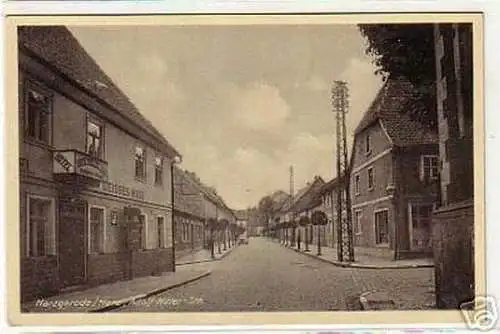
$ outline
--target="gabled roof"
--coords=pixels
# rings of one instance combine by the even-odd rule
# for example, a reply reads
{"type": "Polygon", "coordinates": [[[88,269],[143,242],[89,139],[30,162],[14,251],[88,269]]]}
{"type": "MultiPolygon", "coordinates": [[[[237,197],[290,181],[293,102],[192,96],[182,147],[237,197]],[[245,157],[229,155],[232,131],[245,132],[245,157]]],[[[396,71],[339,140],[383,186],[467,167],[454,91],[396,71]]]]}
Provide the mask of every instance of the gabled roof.
{"type": "Polygon", "coordinates": [[[177,166],[174,169],[174,203],[175,209],[195,216],[202,217],[204,213],[203,214],[201,199],[201,191],[196,184],[192,182],[187,174],[177,166]]]}
{"type": "Polygon", "coordinates": [[[321,203],[321,199],[319,195],[319,191],[325,183],[323,179],[319,176],[315,176],[313,182],[309,183],[304,187],[300,189],[291,201],[286,202],[284,206],[282,207],[281,212],[286,212],[293,211],[297,213],[314,207],[321,203]]]}
{"type": "Polygon", "coordinates": [[[128,98],[103,71],[65,26],[19,26],[18,31],[18,44],[20,48],[34,55],[51,66],[55,70],[71,80],[91,95],[96,97],[109,106],[122,117],[136,125],[148,135],[172,157],[180,155],[177,151],[151,123],[138,110],[128,98]]]}
{"type": "Polygon", "coordinates": [[[355,136],[376,122],[380,120],[388,135],[393,144],[397,146],[406,146],[424,144],[434,144],[438,143],[438,133],[419,121],[411,118],[408,108],[417,109],[425,108],[417,99],[417,91],[413,85],[405,79],[401,78],[389,78],[382,87],[359,123],[355,130],[355,136]]]}

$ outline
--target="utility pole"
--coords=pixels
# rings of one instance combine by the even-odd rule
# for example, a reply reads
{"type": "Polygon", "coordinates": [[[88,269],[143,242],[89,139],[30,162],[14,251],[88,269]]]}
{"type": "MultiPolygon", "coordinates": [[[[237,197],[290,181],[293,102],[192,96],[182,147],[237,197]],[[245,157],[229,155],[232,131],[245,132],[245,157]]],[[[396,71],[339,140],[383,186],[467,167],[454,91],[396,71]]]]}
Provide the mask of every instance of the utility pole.
{"type": "Polygon", "coordinates": [[[342,262],[354,262],[354,251],[352,222],[349,173],[348,151],[347,144],[346,121],[345,116],[348,111],[348,89],[346,81],[335,81],[332,90],[332,99],[333,111],[336,115],[336,161],[337,177],[339,181],[339,186],[337,189],[337,244],[338,260],[342,262]],[[346,215],[343,214],[345,210],[346,215]]]}

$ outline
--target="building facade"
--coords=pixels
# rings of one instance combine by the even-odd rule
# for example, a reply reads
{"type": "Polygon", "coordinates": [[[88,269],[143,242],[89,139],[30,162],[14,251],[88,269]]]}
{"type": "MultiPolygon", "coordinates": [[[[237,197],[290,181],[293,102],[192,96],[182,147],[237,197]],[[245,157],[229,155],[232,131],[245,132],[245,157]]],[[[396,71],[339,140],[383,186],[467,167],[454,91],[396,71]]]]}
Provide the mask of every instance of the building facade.
{"type": "MultiPolygon", "coordinates": [[[[326,228],[326,246],[332,247],[336,249],[337,245],[338,225],[343,222],[338,218],[338,193],[339,189],[342,185],[338,178],[334,178],[324,185],[320,192],[321,200],[321,210],[327,215],[328,221],[326,228]]],[[[353,230],[354,238],[359,237],[359,234],[357,230],[357,226],[353,226],[353,230]]],[[[344,221],[347,216],[347,211],[344,206],[341,217],[344,221]]],[[[343,196],[345,196],[345,192],[342,188],[343,196]]]]}
{"type": "Polygon", "coordinates": [[[218,252],[219,247],[222,250],[233,244],[235,237],[236,217],[232,211],[214,189],[204,185],[195,173],[187,171],[183,171],[179,168],[174,171],[175,185],[176,210],[175,228],[176,232],[176,248],[177,258],[187,254],[204,248],[210,249],[212,237],[218,252]],[[226,225],[218,224],[217,227],[210,226],[209,222],[213,220],[219,222],[226,222],[226,225]]]}
{"type": "Polygon", "coordinates": [[[188,254],[203,249],[205,242],[205,227],[207,218],[205,216],[206,197],[201,188],[192,178],[191,174],[184,171],[178,167],[174,167],[174,211],[175,233],[175,239],[176,259],[188,254]]]}
{"type": "Polygon", "coordinates": [[[19,70],[20,224],[21,283],[21,296],[23,300],[50,295],[74,286],[98,284],[174,270],[174,256],[173,251],[171,166],[180,155],[137,110],[90,57],[65,27],[20,27],[18,32],[19,70]]]}
{"type": "Polygon", "coordinates": [[[437,89],[437,107],[439,135],[440,185],[440,200],[439,205],[433,216],[433,229],[437,308],[458,308],[461,303],[471,301],[475,294],[474,260],[474,178],[473,149],[474,145],[473,126],[473,53],[472,49],[473,33],[471,24],[439,24],[434,27],[437,89]]]}
{"type": "Polygon", "coordinates": [[[354,241],[358,254],[363,248],[373,256],[395,259],[419,256],[429,256],[432,252],[432,236],[430,222],[432,212],[438,200],[439,165],[437,133],[409,116],[406,108],[421,107],[416,104],[414,87],[404,79],[389,78],[382,88],[356,128],[350,170],[354,241]]]}

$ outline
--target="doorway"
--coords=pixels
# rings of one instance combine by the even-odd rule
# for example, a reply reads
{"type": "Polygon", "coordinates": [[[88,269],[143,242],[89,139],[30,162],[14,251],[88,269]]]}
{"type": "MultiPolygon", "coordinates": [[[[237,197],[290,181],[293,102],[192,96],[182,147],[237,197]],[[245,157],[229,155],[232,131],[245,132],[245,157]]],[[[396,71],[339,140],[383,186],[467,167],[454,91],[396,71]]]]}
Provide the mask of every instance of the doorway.
{"type": "Polygon", "coordinates": [[[431,249],[431,244],[432,240],[431,235],[431,219],[433,208],[433,204],[421,204],[409,203],[409,221],[410,249],[414,251],[427,251],[431,249]]]}
{"type": "Polygon", "coordinates": [[[86,201],[76,198],[61,198],[59,201],[59,236],[58,240],[59,258],[59,275],[61,282],[62,288],[70,286],[79,285],[85,283],[86,277],[86,259],[85,242],[86,231],[85,226],[86,218],[86,201]]]}

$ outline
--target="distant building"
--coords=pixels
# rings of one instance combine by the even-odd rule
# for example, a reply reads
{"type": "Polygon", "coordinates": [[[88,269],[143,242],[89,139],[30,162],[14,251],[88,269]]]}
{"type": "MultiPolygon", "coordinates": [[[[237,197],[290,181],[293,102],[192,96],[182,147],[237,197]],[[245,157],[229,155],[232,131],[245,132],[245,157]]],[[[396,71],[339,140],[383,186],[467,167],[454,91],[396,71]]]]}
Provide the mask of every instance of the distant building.
{"type": "Polygon", "coordinates": [[[440,200],[438,209],[434,212],[433,225],[436,293],[438,308],[458,308],[461,303],[471,301],[475,294],[474,265],[474,183],[473,145],[474,141],[473,128],[473,48],[472,24],[435,24],[435,45],[437,89],[437,108],[439,131],[439,158],[441,167],[440,178],[440,200]]]}
{"type": "Polygon", "coordinates": [[[180,258],[188,253],[202,249],[205,243],[205,225],[206,223],[205,210],[207,198],[200,187],[195,180],[193,180],[190,174],[177,167],[174,170],[174,184],[175,240],[176,258],[180,258]]]}
{"type": "Polygon", "coordinates": [[[174,270],[172,215],[172,166],[179,154],[171,145],[138,110],[99,67],[67,29],[61,26],[18,27],[19,76],[20,220],[20,254],[21,298],[25,300],[50,295],[77,285],[93,285],[174,270]]]}
{"type": "Polygon", "coordinates": [[[363,248],[372,255],[387,258],[397,259],[408,257],[430,255],[432,251],[431,214],[438,201],[439,167],[438,134],[408,115],[408,109],[420,107],[414,99],[415,89],[411,84],[403,79],[389,78],[381,89],[356,128],[351,161],[351,190],[354,238],[357,254],[363,248]]]}
{"type": "MultiPolygon", "coordinates": [[[[328,224],[326,228],[326,233],[325,237],[327,246],[335,248],[337,247],[337,231],[338,225],[342,223],[338,216],[337,207],[338,209],[338,193],[339,189],[342,185],[337,177],[324,184],[320,192],[321,200],[321,210],[327,215],[328,219],[328,224]]],[[[344,221],[347,217],[346,208],[343,208],[342,216],[341,216],[344,221]]],[[[353,226],[355,230],[353,232],[355,238],[360,236],[356,230],[357,226],[353,226]]],[[[345,197],[345,191],[343,190],[345,197]]]]}
{"type": "MultiPolygon", "coordinates": [[[[312,212],[316,209],[320,209],[321,203],[320,191],[325,183],[321,177],[315,176],[311,182],[308,182],[306,186],[302,188],[292,197],[285,201],[274,220],[276,224],[291,222],[298,222],[303,215],[311,218],[312,212]]],[[[310,243],[317,241],[317,226],[309,225],[308,227],[301,227],[297,226],[295,229],[295,236],[293,227],[282,228],[279,232],[281,236],[285,235],[292,245],[295,245],[297,238],[297,233],[301,233],[301,241],[305,241],[306,228],[308,237],[310,243]]],[[[326,238],[323,234],[322,243],[325,243],[326,238]]]]}

